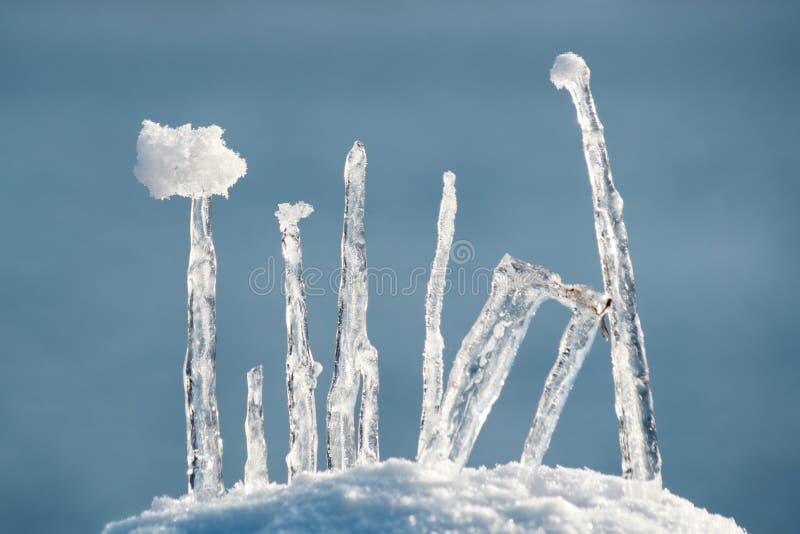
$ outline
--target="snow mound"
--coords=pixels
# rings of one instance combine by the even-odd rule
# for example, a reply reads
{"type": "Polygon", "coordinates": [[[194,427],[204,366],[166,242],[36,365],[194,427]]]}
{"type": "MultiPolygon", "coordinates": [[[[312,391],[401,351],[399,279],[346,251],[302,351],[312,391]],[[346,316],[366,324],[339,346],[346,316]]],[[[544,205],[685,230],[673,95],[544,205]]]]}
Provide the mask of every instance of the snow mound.
{"type": "Polygon", "coordinates": [[[222,137],[224,130],[216,125],[194,128],[189,123],[174,129],[145,119],[137,141],[137,163],[133,172],[138,180],[147,187],[154,198],[163,199],[176,195],[187,197],[205,197],[213,195],[228,196],[228,191],[247,171],[246,161],[228,147],[222,137]]]}
{"type": "Polygon", "coordinates": [[[109,524],[106,533],[137,532],[179,533],[184,532],[433,532],[526,532],[571,533],[594,532],[707,533],[743,533],[733,520],[712,514],[648,482],[636,482],[583,469],[541,467],[534,472],[516,463],[488,468],[455,470],[451,464],[423,465],[404,460],[393,459],[380,464],[359,467],[343,472],[298,475],[290,486],[273,484],[263,492],[247,495],[240,483],[218,500],[204,503],[193,502],[189,498],[173,499],[161,497],[154,500],[152,509],[137,517],[109,524]]]}
{"type": "Polygon", "coordinates": [[[550,72],[550,80],[559,90],[570,84],[582,85],[588,83],[590,76],[590,71],[584,59],[580,56],[572,52],[569,52],[558,55],[550,72]]]}

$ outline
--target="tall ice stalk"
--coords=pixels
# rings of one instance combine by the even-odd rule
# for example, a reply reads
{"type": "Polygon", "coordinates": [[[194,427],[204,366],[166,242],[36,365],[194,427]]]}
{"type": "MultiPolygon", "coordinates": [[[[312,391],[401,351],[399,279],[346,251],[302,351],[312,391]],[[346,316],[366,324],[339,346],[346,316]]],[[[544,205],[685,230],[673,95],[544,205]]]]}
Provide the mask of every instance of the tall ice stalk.
{"type": "Polygon", "coordinates": [[[661,460],[658,446],[650,382],[643,335],[637,308],[633,269],[629,253],[628,238],[623,216],[623,201],[613,182],[602,124],[597,113],[589,83],[590,71],[582,57],[572,53],[557,56],[551,72],[551,80],[558,89],[567,88],[575,106],[582,134],[584,152],[592,190],[595,226],[605,291],[611,299],[609,314],[612,364],[615,389],[615,407],[619,423],[619,435],[623,477],[639,480],[661,480],[661,460]]]}
{"type": "Polygon", "coordinates": [[[222,442],[220,434],[215,382],[216,334],[215,288],[216,278],[216,256],[212,237],[210,197],[196,197],[191,199],[190,230],[190,255],[187,275],[188,297],[188,340],[184,371],[185,402],[187,423],[187,469],[189,493],[200,498],[212,497],[222,494],[224,490],[222,475],[222,442]]]}
{"type": "Polygon", "coordinates": [[[276,212],[282,237],[282,251],[285,262],[285,283],[287,346],[286,367],[289,422],[289,451],[286,457],[289,483],[299,472],[316,472],[318,444],[316,416],[315,390],[321,366],[314,361],[308,337],[307,313],[303,275],[302,248],[298,222],[313,212],[313,207],[303,202],[293,204],[279,204],[276,212]]]}
{"type": "Polygon", "coordinates": [[[366,320],[368,297],[368,286],[364,221],[365,185],[367,159],[364,145],[357,140],[347,156],[344,170],[345,202],[341,250],[341,277],[338,298],[338,318],[333,377],[327,399],[327,451],[328,469],[343,470],[355,464],[377,462],[379,458],[378,427],[378,352],[368,339],[366,320]],[[361,410],[359,415],[358,448],[356,453],[354,414],[358,393],[359,378],[361,383],[361,410]]]}
{"type": "Polygon", "coordinates": [[[426,294],[425,307],[425,336],[423,354],[423,395],[418,446],[418,454],[423,450],[431,435],[435,416],[439,413],[443,391],[443,357],[444,341],[441,331],[441,319],[448,263],[455,230],[454,226],[457,207],[455,184],[456,175],[449,171],[443,174],[443,190],[437,224],[437,243],[426,294]]]}

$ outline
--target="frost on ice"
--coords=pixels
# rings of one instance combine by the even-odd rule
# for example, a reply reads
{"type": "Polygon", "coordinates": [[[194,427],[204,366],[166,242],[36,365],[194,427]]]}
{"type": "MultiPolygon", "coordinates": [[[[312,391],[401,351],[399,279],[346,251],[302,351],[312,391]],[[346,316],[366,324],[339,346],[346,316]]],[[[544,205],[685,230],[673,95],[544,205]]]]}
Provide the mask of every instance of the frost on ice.
{"type": "Polygon", "coordinates": [[[216,125],[194,129],[188,124],[175,129],[145,120],[137,141],[137,162],[134,172],[138,180],[148,187],[153,197],[162,199],[175,195],[191,197],[190,226],[190,254],[187,275],[188,305],[188,338],[184,372],[185,403],[187,426],[187,472],[189,493],[199,497],[217,496],[224,491],[222,476],[222,451],[216,395],[216,261],[211,222],[211,194],[227,196],[228,190],[246,171],[246,162],[227,147],[221,137],[223,130],[216,125]]]}
{"type": "Polygon", "coordinates": [[[275,212],[282,236],[282,251],[285,262],[285,284],[287,343],[286,367],[289,420],[289,451],[286,458],[289,483],[297,473],[317,471],[317,432],[315,394],[317,379],[321,366],[313,358],[308,337],[307,316],[303,272],[301,239],[298,222],[313,213],[313,207],[304,202],[294,204],[282,203],[275,212]]]}
{"type": "Polygon", "coordinates": [[[423,354],[423,395],[418,448],[418,454],[424,449],[430,437],[433,418],[438,414],[442,398],[443,382],[443,357],[444,341],[441,331],[441,318],[444,293],[446,282],[447,266],[454,235],[454,229],[457,206],[455,183],[456,175],[449,171],[443,174],[443,189],[437,225],[437,243],[426,294],[425,307],[425,336],[423,354]]]}
{"type": "MultiPolygon", "coordinates": [[[[540,305],[548,299],[553,299],[572,309],[587,308],[595,323],[589,329],[585,343],[590,343],[607,299],[586,286],[563,285],[558,275],[544,268],[518,260],[506,254],[494,270],[489,297],[472,328],[464,339],[451,369],[441,410],[430,440],[420,457],[424,462],[450,460],[460,468],[466,464],[479,432],[501,391],[530,322],[540,305]]],[[[569,390],[557,392],[565,398],[555,399],[556,404],[562,405],[569,390]]],[[[569,360],[566,365],[579,366],[583,361],[569,360]]]]}
{"type": "Polygon", "coordinates": [[[263,398],[263,365],[258,365],[250,370],[247,374],[247,401],[245,425],[246,447],[247,454],[244,472],[244,480],[246,493],[253,493],[265,489],[268,484],[267,455],[267,447],[264,429],[263,398]]]}
{"type": "Polygon", "coordinates": [[[551,80],[558,89],[566,88],[571,95],[582,133],[584,153],[588,169],[592,192],[596,233],[605,290],[611,300],[609,316],[616,412],[619,419],[623,477],[644,480],[660,480],[661,460],[658,447],[652,397],[643,334],[637,308],[633,269],[629,252],[627,233],[623,218],[623,201],[613,182],[603,130],[589,85],[590,71],[583,58],[573,53],[558,55],[551,70],[551,80]]]}
{"type": "Polygon", "coordinates": [[[327,400],[327,456],[329,470],[343,470],[357,463],[376,463],[379,458],[378,427],[378,353],[367,337],[366,315],[368,300],[368,286],[364,221],[365,185],[367,159],[364,145],[357,140],[347,156],[344,170],[345,198],[343,229],[341,244],[341,277],[338,298],[338,319],[333,376],[327,400]],[[358,447],[356,454],[354,414],[360,380],[361,386],[361,408],[359,416],[358,447]]]}

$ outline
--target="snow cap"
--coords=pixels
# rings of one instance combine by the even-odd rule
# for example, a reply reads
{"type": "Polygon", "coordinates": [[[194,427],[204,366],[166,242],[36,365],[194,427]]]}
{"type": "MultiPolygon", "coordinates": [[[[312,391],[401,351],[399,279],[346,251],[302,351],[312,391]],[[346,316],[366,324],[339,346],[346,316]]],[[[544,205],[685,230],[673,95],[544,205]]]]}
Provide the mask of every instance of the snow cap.
{"type": "Polygon", "coordinates": [[[584,59],[580,56],[572,52],[569,52],[558,55],[550,72],[550,80],[559,90],[569,85],[583,85],[588,84],[590,77],[590,71],[584,59]]]}
{"type": "Polygon", "coordinates": [[[280,228],[282,231],[291,226],[296,226],[300,220],[309,216],[314,210],[313,206],[303,201],[300,201],[296,203],[282,203],[278,204],[278,209],[274,214],[278,220],[280,228]]]}
{"type": "Polygon", "coordinates": [[[247,172],[246,161],[228,147],[222,137],[224,130],[216,125],[194,128],[189,123],[174,129],[145,119],[137,140],[137,163],[133,171],[138,180],[149,189],[151,196],[158,199],[165,199],[174,195],[195,198],[216,195],[228,196],[228,190],[247,172]]]}

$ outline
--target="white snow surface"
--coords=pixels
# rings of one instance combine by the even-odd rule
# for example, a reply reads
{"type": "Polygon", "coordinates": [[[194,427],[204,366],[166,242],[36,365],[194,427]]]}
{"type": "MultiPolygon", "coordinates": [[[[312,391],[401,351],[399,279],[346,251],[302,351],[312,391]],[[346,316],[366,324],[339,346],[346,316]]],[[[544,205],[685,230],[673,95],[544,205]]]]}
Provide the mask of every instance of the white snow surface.
{"type": "Polygon", "coordinates": [[[246,161],[228,147],[222,137],[224,130],[217,125],[195,128],[188,124],[175,128],[144,120],[137,141],[137,163],[133,172],[138,180],[147,187],[154,198],[163,199],[176,195],[193,198],[217,195],[227,197],[229,189],[247,172],[246,161]]]}
{"type": "Polygon", "coordinates": [[[744,533],[732,520],[706,511],[650,482],[632,481],[583,469],[541,467],[534,470],[512,463],[495,467],[457,470],[450,464],[424,465],[404,460],[392,459],[379,464],[358,466],[350,470],[334,473],[301,474],[294,479],[291,486],[272,484],[263,492],[246,495],[240,483],[218,500],[202,503],[188,499],[155,498],[151,509],[136,517],[107,525],[106,533],[137,532],[181,533],[186,532],[532,532],[563,533],[605,532],[668,533],[744,533]]]}

